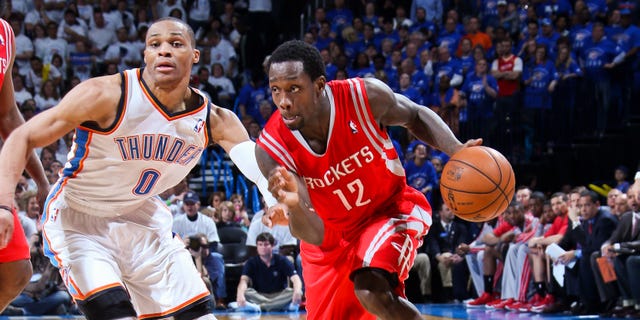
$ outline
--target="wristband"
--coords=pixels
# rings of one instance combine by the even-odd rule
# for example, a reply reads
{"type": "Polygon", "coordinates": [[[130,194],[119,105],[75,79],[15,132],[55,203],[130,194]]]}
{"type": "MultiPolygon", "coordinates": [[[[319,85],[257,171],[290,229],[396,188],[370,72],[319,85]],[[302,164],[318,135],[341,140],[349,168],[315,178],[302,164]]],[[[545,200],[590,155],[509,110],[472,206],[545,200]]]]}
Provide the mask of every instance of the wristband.
{"type": "Polygon", "coordinates": [[[9,206],[5,205],[0,205],[0,209],[3,209],[12,213],[14,212],[13,208],[9,206]]]}

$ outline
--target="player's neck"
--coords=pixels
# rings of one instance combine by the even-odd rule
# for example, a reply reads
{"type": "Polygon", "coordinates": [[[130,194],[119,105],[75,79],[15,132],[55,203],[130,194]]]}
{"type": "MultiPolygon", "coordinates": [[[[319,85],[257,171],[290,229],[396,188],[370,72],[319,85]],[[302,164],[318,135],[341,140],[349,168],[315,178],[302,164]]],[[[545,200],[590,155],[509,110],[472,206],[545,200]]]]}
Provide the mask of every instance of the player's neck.
{"type": "Polygon", "coordinates": [[[183,111],[187,108],[187,102],[191,97],[191,91],[188,85],[188,79],[182,80],[178,83],[165,84],[154,81],[146,72],[141,76],[153,95],[169,112],[173,113],[183,111]]]}
{"type": "Polygon", "coordinates": [[[305,139],[316,152],[318,152],[316,146],[321,145],[323,150],[319,153],[323,153],[326,148],[329,132],[331,113],[331,109],[332,107],[325,93],[319,98],[317,112],[312,118],[318,120],[314,121],[310,121],[306,119],[304,127],[299,131],[305,139]]]}

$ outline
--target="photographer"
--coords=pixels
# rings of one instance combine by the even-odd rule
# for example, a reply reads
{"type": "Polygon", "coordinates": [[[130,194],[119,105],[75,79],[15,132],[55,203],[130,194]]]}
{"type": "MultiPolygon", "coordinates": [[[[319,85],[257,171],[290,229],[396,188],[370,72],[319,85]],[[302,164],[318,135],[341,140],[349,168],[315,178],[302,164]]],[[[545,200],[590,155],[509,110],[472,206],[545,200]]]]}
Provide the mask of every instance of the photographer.
{"type": "Polygon", "coordinates": [[[22,308],[25,315],[54,315],[67,314],[67,307],[71,302],[71,297],[65,287],[57,268],[53,266],[45,256],[43,250],[43,243],[42,232],[34,234],[31,238],[31,261],[33,268],[33,275],[30,282],[23,291],[11,304],[14,307],[22,308]]]}
{"type": "Polygon", "coordinates": [[[192,257],[197,269],[210,292],[216,299],[215,309],[226,309],[224,302],[226,295],[225,276],[224,263],[222,257],[219,253],[211,251],[210,244],[207,238],[204,234],[200,233],[189,237],[186,241],[186,246],[192,257]]]}

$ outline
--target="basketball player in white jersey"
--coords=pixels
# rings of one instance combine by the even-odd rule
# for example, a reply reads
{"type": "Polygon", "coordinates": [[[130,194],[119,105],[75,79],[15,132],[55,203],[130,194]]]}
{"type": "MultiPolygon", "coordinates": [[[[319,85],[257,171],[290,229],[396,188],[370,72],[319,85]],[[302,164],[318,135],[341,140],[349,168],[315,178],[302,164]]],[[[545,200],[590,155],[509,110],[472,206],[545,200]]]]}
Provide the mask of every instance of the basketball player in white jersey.
{"type": "Polygon", "coordinates": [[[208,307],[209,294],[182,242],[171,235],[172,217],[169,209],[154,196],[183,179],[198,161],[203,150],[214,141],[227,151],[245,175],[266,188],[266,180],[260,175],[253,154],[254,145],[238,118],[231,111],[210,105],[204,95],[188,86],[192,65],[198,62],[201,53],[195,48],[194,31],[182,21],[167,17],[153,23],[148,30],[144,57],[145,67],[85,81],[68,93],[57,106],[38,115],[16,130],[7,141],[0,155],[0,210],[12,204],[13,191],[32,149],[49,144],[75,128],[75,135],[71,153],[59,181],[52,189],[45,205],[43,223],[45,252],[59,269],[67,287],[87,319],[160,318],[172,316],[176,319],[215,319],[208,307]]]}

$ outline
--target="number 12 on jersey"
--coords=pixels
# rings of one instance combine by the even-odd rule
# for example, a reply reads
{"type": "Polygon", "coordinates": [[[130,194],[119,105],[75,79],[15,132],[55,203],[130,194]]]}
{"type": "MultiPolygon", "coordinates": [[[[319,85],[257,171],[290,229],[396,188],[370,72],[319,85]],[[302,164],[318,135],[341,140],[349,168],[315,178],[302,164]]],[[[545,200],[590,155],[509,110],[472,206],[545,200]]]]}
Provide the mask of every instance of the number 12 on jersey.
{"type": "MultiPolygon", "coordinates": [[[[349,192],[349,198],[353,199],[353,195],[356,195],[355,204],[354,202],[355,207],[361,207],[366,205],[371,202],[371,199],[363,200],[364,192],[364,188],[363,184],[360,179],[357,179],[347,184],[347,188],[349,192]]],[[[337,189],[332,192],[338,196],[344,206],[347,210],[350,210],[354,207],[348,199],[341,189],[337,189]]]]}

